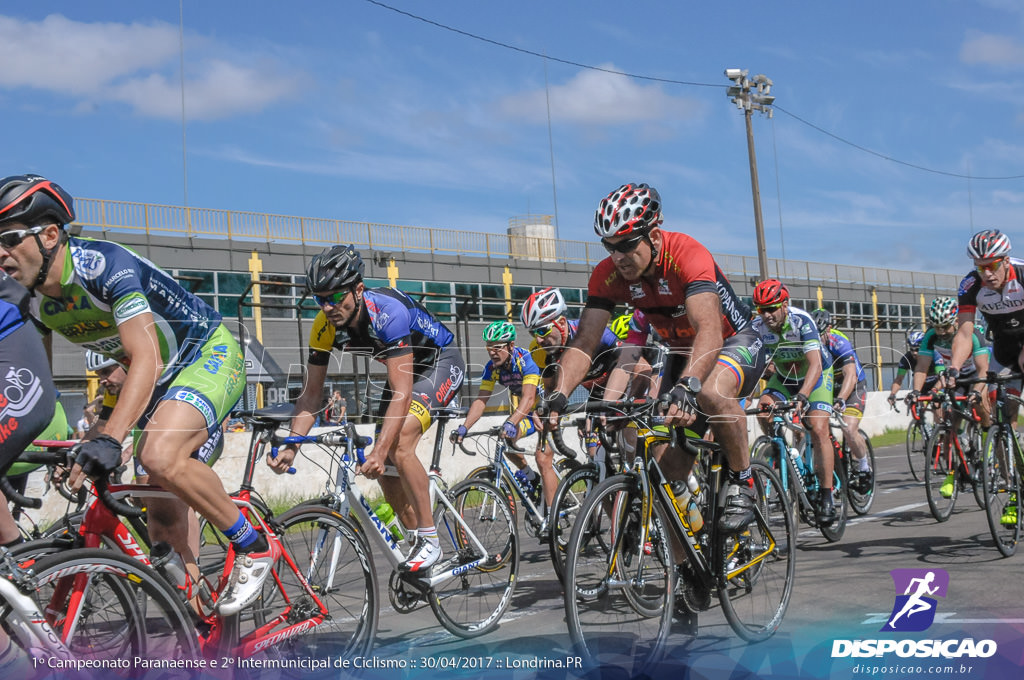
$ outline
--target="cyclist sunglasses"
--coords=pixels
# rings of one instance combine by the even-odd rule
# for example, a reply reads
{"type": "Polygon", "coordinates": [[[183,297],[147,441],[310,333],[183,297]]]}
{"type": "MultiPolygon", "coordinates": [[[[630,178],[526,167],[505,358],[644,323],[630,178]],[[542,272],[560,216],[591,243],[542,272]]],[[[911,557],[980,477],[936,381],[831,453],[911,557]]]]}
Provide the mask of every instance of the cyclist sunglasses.
{"type": "Polygon", "coordinates": [[[531,329],[530,330],[531,335],[535,337],[545,337],[549,335],[553,331],[555,327],[555,323],[551,323],[546,325],[531,329]]]}
{"type": "Polygon", "coordinates": [[[757,306],[756,310],[758,314],[773,313],[781,308],[782,304],[781,303],[776,305],[762,306],[757,306]]]}
{"type": "Polygon", "coordinates": [[[12,230],[0,233],[0,247],[9,250],[19,245],[26,237],[40,233],[44,229],[43,225],[26,229],[12,230]]]}
{"type": "Polygon", "coordinates": [[[327,295],[321,295],[315,294],[312,296],[315,303],[319,306],[331,305],[332,306],[340,304],[341,302],[351,291],[350,289],[343,289],[327,295]]]}
{"type": "Polygon", "coordinates": [[[617,252],[623,254],[627,254],[635,250],[640,243],[646,238],[646,235],[639,235],[632,238],[615,243],[611,243],[604,239],[600,239],[603,246],[609,253],[617,252]]]}
{"type": "Polygon", "coordinates": [[[992,272],[998,271],[1002,263],[1002,259],[993,262],[982,264],[977,264],[976,269],[979,273],[992,272]]]}

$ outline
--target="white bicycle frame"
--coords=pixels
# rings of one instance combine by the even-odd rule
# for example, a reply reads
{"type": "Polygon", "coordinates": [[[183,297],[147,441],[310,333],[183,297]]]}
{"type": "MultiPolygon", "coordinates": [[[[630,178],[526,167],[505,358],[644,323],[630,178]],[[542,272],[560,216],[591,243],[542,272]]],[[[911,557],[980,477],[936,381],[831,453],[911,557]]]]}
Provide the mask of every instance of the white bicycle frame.
{"type": "Polygon", "coordinates": [[[14,583],[6,578],[0,578],[0,598],[9,608],[4,622],[17,639],[20,646],[32,657],[55,657],[63,659],[73,659],[72,653],[61,641],[31,598],[22,593],[14,583]]]}

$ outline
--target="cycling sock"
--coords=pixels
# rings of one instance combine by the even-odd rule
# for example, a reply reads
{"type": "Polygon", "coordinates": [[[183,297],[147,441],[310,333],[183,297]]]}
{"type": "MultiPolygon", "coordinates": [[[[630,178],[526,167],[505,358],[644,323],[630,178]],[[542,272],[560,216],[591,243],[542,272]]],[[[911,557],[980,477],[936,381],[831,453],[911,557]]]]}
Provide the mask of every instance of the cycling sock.
{"type": "Polygon", "coordinates": [[[526,468],[527,472],[527,479],[532,483],[536,482],[539,476],[537,472],[531,468],[526,468]]]}
{"type": "Polygon", "coordinates": [[[3,548],[12,548],[25,542],[24,538],[20,535],[13,540],[9,542],[1,544],[3,548]]]}
{"type": "Polygon", "coordinates": [[[864,458],[857,460],[858,467],[858,471],[868,471],[870,470],[868,457],[866,455],[864,458]]]}
{"type": "Polygon", "coordinates": [[[436,526],[432,526],[426,527],[420,527],[417,531],[417,536],[423,538],[428,542],[434,545],[439,545],[439,539],[436,526]]]}
{"type": "Polygon", "coordinates": [[[729,470],[729,480],[742,485],[747,485],[752,477],[752,473],[749,464],[747,467],[740,471],[729,470]]]}
{"type": "Polygon", "coordinates": [[[224,535],[232,542],[237,550],[241,550],[247,552],[251,551],[250,547],[262,537],[249,522],[239,513],[238,518],[234,524],[226,530],[223,530],[224,535]]]}

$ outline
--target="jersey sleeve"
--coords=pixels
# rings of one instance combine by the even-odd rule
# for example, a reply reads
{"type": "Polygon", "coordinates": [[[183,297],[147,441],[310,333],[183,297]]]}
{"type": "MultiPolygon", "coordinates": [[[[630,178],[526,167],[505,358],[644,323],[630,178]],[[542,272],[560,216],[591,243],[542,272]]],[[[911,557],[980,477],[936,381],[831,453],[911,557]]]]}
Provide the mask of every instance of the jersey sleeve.
{"type": "Polygon", "coordinates": [[[822,340],[812,320],[808,317],[799,316],[795,317],[800,324],[799,333],[803,351],[806,355],[817,351],[821,351],[822,347],[822,340]]]}
{"type": "Polygon", "coordinates": [[[971,272],[962,280],[958,288],[958,302],[959,312],[964,313],[975,313],[977,308],[977,294],[982,282],[976,272],[971,272]]]}
{"type": "Polygon", "coordinates": [[[685,294],[687,298],[693,295],[708,292],[718,295],[716,266],[713,257],[706,247],[696,240],[691,238],[687,241],[685,249],[685,257],[681,259],[683,263],[683,275],[687,283],[685,294]]]}
{"type": "Polygon", "coordinates": [[[309,350],[308,363],[322,366],[328,363],[336,335],[336,329],[333,324],[329,322],[324,312],[320,310],[314,320],[309,339],[309,350]]]}
{"type": "Polygon", "coordinates": [[[530,352],[523,351],[522,356],[522,383],[524,386],[529,385],[539,386],[541,381],[541,372],[540,368],[530,352]]]}
{"type": "Polygon", "coordinates": [[[370,332],[383,346],[384,358],[394,357],[412,351],[412,318],[408,309],[401,303],[393,298],[386,296],[376,296],[371,300],[368,293],[363,293],[370,315],[370,332]]]}
{"type": "Polygon", "coordinates": [[[98,297],[109,304],[115,323],[119,326],[126,321],[144,313],[153,313],[145,292],[141,261],[124,248],[112,248],[103,252],[94,251],[76,247],[71,250],[72,259],[75,267],[86,283],[87,287],[91,284],[98,288],[98,297]],[[101,278],[90,278],[90,272],[97,270],[113,273],[101,278]],[[103,264],[97,265],[96,260],[101,260],[103,264]]]}
{"type": "Polygon", "coordinates": [[[591,275],[588,286],[588,295],[585,307],[601,309],[612,313],[616,305],[616,296],[615,287],[621,283],[621,277],[610,259],[605,259],[599,263],[591,275]]]}
{"type": "Polygon", "coordinates": [[[485,390],[493,392],[495,384],[495,380],[493,374],[493,361],[488,361],[485,366],[481,377],[480,390],[485,390]]]}

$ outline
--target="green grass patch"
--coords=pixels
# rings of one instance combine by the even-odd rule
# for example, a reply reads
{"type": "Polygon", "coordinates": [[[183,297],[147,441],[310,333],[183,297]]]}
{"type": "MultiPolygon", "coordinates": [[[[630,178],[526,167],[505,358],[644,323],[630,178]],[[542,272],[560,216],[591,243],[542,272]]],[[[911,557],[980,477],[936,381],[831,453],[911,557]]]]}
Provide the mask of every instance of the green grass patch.
{"type": "Polygon", "coordinates": [[[876,448],[886,446],[906,444],[906,428],[898,429],[890,429],[886,430],[883,434],[871,437],[871,445],[876,448]]]}

